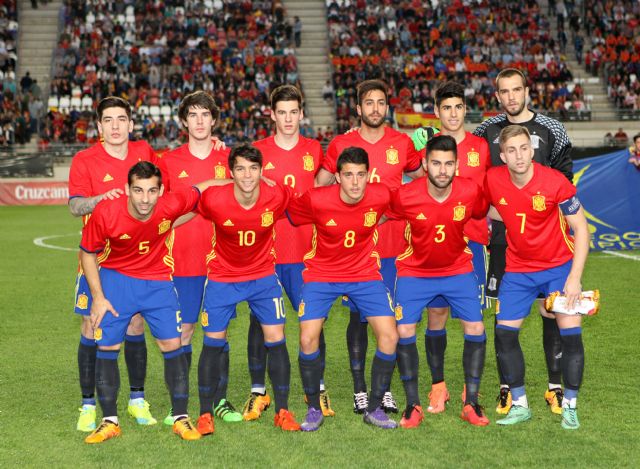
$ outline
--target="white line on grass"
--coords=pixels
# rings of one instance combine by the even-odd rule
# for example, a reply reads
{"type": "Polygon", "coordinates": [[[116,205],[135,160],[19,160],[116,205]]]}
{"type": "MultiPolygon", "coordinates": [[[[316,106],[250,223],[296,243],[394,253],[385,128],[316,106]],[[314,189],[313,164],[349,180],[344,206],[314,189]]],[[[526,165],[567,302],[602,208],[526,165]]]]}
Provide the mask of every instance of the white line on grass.
{"type": "Polygon", "coordinates": [[[625,254],[615,251],[602,251],[606,254],[613,256],[619,257],[636,261],[640,261],[640,257],[627,254],[625,254]]]}
{"type": "Polygon", "coordinates": [[[52,249],[60,250],[65,251],[77,251],[79,248],[71,248],[53,245],[46,242],[49,240],[66,237],[74,236],[78,236],[82,232],[75,232],[70,234],[56,235],[42,237],[36,238],[33,241],[36,246],[52,249]]]}

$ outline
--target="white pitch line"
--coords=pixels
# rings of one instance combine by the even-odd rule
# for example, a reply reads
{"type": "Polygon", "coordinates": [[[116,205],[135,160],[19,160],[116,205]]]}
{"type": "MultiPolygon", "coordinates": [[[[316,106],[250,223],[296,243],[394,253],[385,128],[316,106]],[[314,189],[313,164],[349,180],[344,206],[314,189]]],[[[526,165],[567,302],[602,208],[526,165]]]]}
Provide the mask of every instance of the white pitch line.
{"type": "Polygon", "coordinates": [[[58,246],[46,243],[48,240],[66,237],[74,236],[78,236],[82,232],[75,232],[70,234],[56,235],[42,237],[36,238],[33,241],[36,246],[52,249],[60,250],[65,251],[78,251],[78,248],[71,248],[58,246]]]}
{"type": "Polygon", "coordinates": [[[640,261],[640,257],[627,254],[624,254],[617,251],[602,251],[606,254],[613,256],[619,257],[636,261],[640,261]]]}

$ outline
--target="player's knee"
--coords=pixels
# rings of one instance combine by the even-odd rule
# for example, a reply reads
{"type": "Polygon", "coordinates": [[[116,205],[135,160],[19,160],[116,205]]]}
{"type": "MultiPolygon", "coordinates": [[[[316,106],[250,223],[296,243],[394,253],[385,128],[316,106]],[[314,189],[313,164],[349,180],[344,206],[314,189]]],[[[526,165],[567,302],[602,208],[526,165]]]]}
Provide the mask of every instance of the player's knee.
{"type": "Polygon", "coordinates": [[[98,350],[103,351],[119,351],[121,347],[121,344],[117,344],[113,345],[102,345],[98,346],[98,350]]]}
{"type": "Polygon", "coordinates": [[[165,353],[170,352],[177,350],[182,347],[180,338],[175,338],[171,339],[157,339],[157,343],[159,348],[161,352],[165,353]]]}
{"type": "Polygon", "coordinates": [[[470,335],[478,336],[483,334],[486,331],[482,322],[478,321],[479,322],[465,322],[463,327],[464,331],[465,334],[470,335]]]}
{"type": "Polygon", "coordinates": [[[268,327],[263,329],[264,337],[264,341],[268,343],[273,343],[282,341],[285,337],[284,331],[284,327],[268,327]]]}
{"type": "Polygon", "coordinates": [[[183,346],[186,345],[190,344],[195,330],[195,324],[187,323],[182,323],[181,330],[182,328],[181,335],[181,342],[183,346]]]}
{"type": "Polygon", "coordinates": [[[301,330],[300,339],[300,348],[304,354],[310,354],[316,352],[319,348],[319,337],[318,335],[302,331],[301,330]]]}
{"type": "Polygon", "coordinates": [[[127,329],[127,335],[139,335],[144,334],[144,322],[142,317],[139,313],[133,316],[127,329]]]}
{"type": "Polygon", "coordinates": [[[397,326],[397,330],[399,338],[407,338],[415,336],[417,327],[415,323],[411,324],[398,324],[397,326]]]}
{"type": "Polygon", "coordinates": [[[397,347],[398,339],[398,331],[394,328],[390,328],[390,329],[379,332],[377,339],[378,344],[378,348],[384,353],[391,354],[395,352],[397,347]]]}

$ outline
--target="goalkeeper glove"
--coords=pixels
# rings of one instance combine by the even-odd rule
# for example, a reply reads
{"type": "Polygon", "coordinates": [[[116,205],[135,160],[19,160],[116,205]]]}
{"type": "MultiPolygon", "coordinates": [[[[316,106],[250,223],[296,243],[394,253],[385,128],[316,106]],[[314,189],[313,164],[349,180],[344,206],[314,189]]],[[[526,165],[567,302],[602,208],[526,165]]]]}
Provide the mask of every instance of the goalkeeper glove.
{"type": "Polygon", "coordinates": [[[417,151],[420,151],[426,147],[427,143],[435,134],[439,132],[438,128],[430,127],[421,127],[416,129],[412,135],[412,139],[414,146],[417,151]]]}

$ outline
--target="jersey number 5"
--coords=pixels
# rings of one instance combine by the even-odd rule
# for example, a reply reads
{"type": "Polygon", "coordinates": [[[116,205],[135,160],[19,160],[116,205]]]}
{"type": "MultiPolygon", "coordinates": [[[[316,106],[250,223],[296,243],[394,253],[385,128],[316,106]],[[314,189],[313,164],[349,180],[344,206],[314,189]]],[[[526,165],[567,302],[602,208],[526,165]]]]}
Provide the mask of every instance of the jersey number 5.
{"type": "Polygon", "coordinates": [[[147,241],[143,241],[139,243],[139,254],[142,255],[147,254],[150,250],[149,243],[151,242],[147,241]]]}

